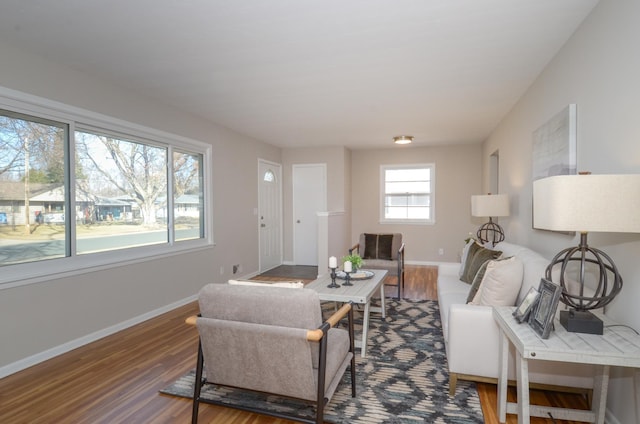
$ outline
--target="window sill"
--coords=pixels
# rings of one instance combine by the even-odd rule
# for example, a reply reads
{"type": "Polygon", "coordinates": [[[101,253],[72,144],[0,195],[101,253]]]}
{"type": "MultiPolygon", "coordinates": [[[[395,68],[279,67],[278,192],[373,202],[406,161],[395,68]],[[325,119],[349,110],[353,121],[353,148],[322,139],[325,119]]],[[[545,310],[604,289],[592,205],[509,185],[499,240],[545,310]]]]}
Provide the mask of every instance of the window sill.
{"type": "Polygon", "coordinates": [[[159,259],[212,248],[215,245],[204,240],[198,240],[191,242],[186,242],[180,246],[151,246],[147,248],[126,249],[101,253],[26,263],[2,267],[2,275],[0,279],[0,290],[19,287],[72,276],[80,275],[92,272],[117,268],[132,264],[141,263],[159,259]],[[35,262],[40,266],[34,266],[35,262]]]}

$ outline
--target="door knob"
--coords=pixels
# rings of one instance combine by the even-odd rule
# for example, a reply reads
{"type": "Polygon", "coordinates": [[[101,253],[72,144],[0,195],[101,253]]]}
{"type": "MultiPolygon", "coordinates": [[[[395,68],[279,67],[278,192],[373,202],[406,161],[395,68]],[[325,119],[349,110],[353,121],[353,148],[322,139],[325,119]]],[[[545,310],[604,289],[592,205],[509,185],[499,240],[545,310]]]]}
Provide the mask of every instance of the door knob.
{"type": "Polygon", "coordinates": [[[295,221],[298,223],[301,223],[301,221],[299,220],[295,221]]]}

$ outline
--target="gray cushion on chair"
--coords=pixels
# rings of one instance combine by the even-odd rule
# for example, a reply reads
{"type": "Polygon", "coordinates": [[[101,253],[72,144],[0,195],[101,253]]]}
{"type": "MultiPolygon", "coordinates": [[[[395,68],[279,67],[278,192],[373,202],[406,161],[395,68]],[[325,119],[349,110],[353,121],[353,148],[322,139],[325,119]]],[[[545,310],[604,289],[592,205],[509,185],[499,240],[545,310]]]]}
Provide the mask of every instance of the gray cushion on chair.
{"type": "Polygon", "coordinates": [[[210,381],[215,383],[313,400],[316,395],[314,370],[309,366],[311,353],[306,337],[306,330],[233,321],[202,318],[198,318],[197,324],[201,337],[207,377],[210,381]]]}
{"type": "Polygon", "coordinates": [[[322,323],[322,318],[319,298],[317,293],[310,289],[301,289],[293,290],[289,288],[271,287],[237,286],[222,284],[209,284],[200,291],[199,298],[200,312],[203,317],[289,327],[313,329],[318,328],[322,323]]]}
{"type": "Polygon", "coordinates": [[[387,270],[387,276],[397,276],[398,272],[398,265],[396,261],[383,260],[379,259],[368,259],[363,262],[363,268],[382,269],[387,270]]]}

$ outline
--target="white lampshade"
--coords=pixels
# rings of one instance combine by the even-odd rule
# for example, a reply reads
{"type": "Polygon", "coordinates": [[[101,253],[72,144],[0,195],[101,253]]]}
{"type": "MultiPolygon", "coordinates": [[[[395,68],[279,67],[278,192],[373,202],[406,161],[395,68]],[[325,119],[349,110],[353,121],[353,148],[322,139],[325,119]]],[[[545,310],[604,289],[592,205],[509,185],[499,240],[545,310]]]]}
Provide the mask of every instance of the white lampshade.
{"type": "Polygon", "coordinates": [[[471,198],[471,214],[475,217],[500,217],[509,216],[509,199],[507,194],[498,194],[494,195],[488,194],[490,195],[473,195],[471,198]]]}
{"type": "Polygon", "coordinates": [[[561,175],[536,180],[533,184],[533,228],[559,231],[596,232],[640,232],[640,175],[561,175]]]}

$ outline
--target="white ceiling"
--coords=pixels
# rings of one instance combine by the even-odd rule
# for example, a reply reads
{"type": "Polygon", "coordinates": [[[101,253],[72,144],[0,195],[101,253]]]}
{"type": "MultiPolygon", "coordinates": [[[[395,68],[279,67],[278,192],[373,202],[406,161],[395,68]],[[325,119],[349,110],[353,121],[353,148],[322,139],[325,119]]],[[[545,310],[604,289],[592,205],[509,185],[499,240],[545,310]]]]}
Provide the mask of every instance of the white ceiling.
{"type": "Polygon", "coordinates": [[[202,117],[252,137],[283,147],[341,145],[353,148],[390,147],[393,135],[408,134],[415,136],[414,146],[483,142],[592,9],[598,0],[135,0],[90,1],[86,0],[2,0],[0,7],[0,38],[24,49],[202,117]]]}

